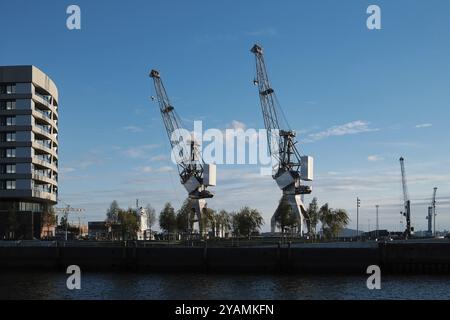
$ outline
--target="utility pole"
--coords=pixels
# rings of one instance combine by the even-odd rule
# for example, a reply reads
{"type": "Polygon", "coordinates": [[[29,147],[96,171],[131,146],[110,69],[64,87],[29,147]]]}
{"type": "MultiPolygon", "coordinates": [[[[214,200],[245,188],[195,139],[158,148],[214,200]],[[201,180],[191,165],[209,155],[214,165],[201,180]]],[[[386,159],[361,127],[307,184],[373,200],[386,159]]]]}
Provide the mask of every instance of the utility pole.
{"type": "Polygon", "coordinates": [[[376,205],[376,236],[378,239],[379,235],[379,205],[376,205]]]}
{"type": "Polygon", "coordinates": [[[357,241],[359,238],[359,215],[360,201],[359,197],[357,197],[357,241]]]}
{"type": "Polygon", "coordinates": [[[436,238],[436,196],[437,188],[436,186],[433,190],[433,197],[432,206],[433,222],[434,226],[433,227],[434,238],[436,238]]]}

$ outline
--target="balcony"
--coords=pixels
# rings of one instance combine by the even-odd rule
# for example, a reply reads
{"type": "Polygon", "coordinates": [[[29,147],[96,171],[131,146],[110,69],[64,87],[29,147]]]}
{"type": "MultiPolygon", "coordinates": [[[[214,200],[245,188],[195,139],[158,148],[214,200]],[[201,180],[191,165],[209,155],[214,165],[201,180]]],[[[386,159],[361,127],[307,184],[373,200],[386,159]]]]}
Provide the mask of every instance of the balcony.
{"type": "Polygon", "coordinates": [[[33,95],[33,100],[43,106],[54,112],[57,116],[57,110],[58,110],[57,106],[53,106],[52,101],[52,97],[46,96],[40,94],[35,92],[34,97],[33,95]]]}
{"type": "Polygon", "coordinates": [[[54,193],[48,192],[42,189],[40,189],[36,188],[32,190],[32,196],[35,198],[45,199],[50,201],[55,202],[57,201],[57,195],[54,193]]]}
{"type": "Polygon", "coordinates": [[[49,175],[42,175],[37,173],[33,173],[32,175],[32,179],[38,181],[50,184],[56,184],[56,180],[51,177],[53,176],[49,175]]]}
{"type": "MultiPolygon", "coordinates": [[[[36,107],[33,111],[33,116],[41,121],[43,121],[48,124],[52,126],[52,127],[56,127],[57,125],[57,123],[52,118],[52,116],[50,112],[48,110],[47,112],[39,109],[37,108],[36,107]]],[[[36,125],[38,125],[37,123],[36,125]]]]}
{"type": "Polygon", "coordinates": [[[52,148],[47,145],[48,144],[43,143],[38,140],[37,140],[33,142],[32,146],[35,150],[39,150],[52,155],[55,157],[57,157],[57,148],[52,148]]]}
{"type": "Polygon", "coordinates": [[[41,155],[35,155],[32,159],[33,164],[39,165],[40,166],[46,168],[52,169],[53,171],[57,171],[57,165],[53,162],[52,161],[47,159],[41,155]]]}

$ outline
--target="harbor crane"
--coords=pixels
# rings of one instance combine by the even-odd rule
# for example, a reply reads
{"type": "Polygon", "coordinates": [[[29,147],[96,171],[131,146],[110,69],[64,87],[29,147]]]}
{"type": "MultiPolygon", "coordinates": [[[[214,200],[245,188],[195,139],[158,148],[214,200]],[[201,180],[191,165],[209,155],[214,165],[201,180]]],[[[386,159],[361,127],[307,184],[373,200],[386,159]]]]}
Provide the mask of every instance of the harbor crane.
{"type": "MultiPolygon", "coordinates": [[[[281,190],[285,198],[299,221],[297,230],[299,234],[303,235],[305,220],[308,227],[308,232],[310,231],[309,222],[306,209],[302,200],[302,196],[312,192],[311,186],[306,185],[302,185],[301,181],[313,181],[313,158],[309,156],[301,156],[297,147],[296,132],[290,129],[286,119],[284,117],[285,127],[280,126],[284,116],[273,89],[270,84],[263,54],[263,48],[256,43],[251,50],[256,59],[256,76],[254,83],[258,88],[264,122],[267,133],[267,138],[269,153],[272,158],[272,176],[281,190]]],[[[275,233],[277,216],[276,211],[271,220],[271,231],[275,233]]]]}
{"type": "Polygon", "coordinates": [[[414,230],[414,229],[411,225],[411,204],[408,191],[407,184],[405,167],[404,162],[404,158],[402,157],[399,159],[401,168],[402,184],[403,191],[404,205],[404,211],[400,213],[405,217],[406,221],[406,228],[404,232],[404,235],[406,239],[410,238],[414,230]]]}
{"type": "Polygon", "coordinates": [[[206,200],[215,196],[206,188],[216,185],[216,165],[212,164],[205,164],[202,158],[198,143],[193,135],[183,128],[181,120],[171,102],[162,81],[160,74],[157,70],[152,70],[149,76],[153,79],[155,92],[163,122],[172,148],[172,155],[176,163],[181,182],[187,191],[195,218],[193,222],[198,225],[200,236],[204,231],[202,224],[202,217],[203,211],[207,206],[206,200]]]}
{"type": "Polygon", "coordinates": [[[437,187],[434,187],[433,191],[432,200],[430,205],[428,208],[428,214],[426,218],[427,218],[428,222],[428,236],[432,236],[436,237],[436,199],[437,187]]]}
{"type": "MultiPolygon", "coordinates": [[[[69,205],[65,206],[67,207],[61,208],[55,208],[55,212],[62,213],[64,214],[65,219],[66,223],[65,224],[65,241],[69,240],[68,239],[68,218],[69,214],[74,213],[80,213],[85,211],[84,209],[80,208],[74,208],[69,205]]],[[[79,219],[79,224],[81,229],[81,224],[79,219]]]]}

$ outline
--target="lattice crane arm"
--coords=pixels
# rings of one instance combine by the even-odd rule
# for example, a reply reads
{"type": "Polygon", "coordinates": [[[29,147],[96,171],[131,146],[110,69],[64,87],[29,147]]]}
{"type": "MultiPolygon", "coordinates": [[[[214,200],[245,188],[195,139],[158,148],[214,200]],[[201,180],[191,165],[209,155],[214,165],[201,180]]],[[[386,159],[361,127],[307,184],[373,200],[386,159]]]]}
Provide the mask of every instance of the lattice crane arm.
{"type": "Polygon", "coordinates": [[[191,177],[194,176],[201,180],[203,169],[203,165],[204,163],[193,137],[189,137],[189,140],[179,134],[183,132],[188,132],[182,127],[182,122],[175,109],[171,103],[168,95],[161,78],[160,73],[156,70],[151,70],[150,75],[154,82],[154,86],[160,111],[166,131],[172,150],[175,154],[178,170],[183,184],[191,177]]]}
{"type": "Polygon", "coordinates": [[[435,208],[436,206],[436,199],[437,189],[439,188],[435,187],[433,190],[432,200],[431,205],[431,207],[435,208]]]}
{"type": "Polygon", "coordinates": [[[405,206],[409,200],[409,194],[407,186],[406,172],[405,170],[404,159],[402,156],[400,159],[401,172],[402,178],[402,184],[403,194],[405,206]]]}
{"type": "Polygon", "coordinates": [[[276,176],[286,171],[299,171],[301,163],[301,156],[296,146],[297,142],[295,141],[296,133],[287,127],[282,127],[281,125],[284,115],[276,97],[275,90],[271,87],[264,58],[262,47],[256,44],[252,47],[251,52],[254,53],[256,62],[256,78],[253,83],[258,86],[260,101],[265,127],[267,131],[267,137],[269,152],[271,156],[278,160],[278,173],[273,174],[276,176]]]}

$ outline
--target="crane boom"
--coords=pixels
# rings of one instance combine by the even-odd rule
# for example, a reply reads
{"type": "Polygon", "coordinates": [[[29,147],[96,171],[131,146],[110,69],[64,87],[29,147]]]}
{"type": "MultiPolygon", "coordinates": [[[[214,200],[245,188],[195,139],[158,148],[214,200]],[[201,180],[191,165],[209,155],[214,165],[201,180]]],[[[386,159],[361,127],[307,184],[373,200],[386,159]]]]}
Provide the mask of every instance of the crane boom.
{"type": "Polygon", "coordinates": [[[400,161],[402,180],[403,195],[404,201],[404,212],[402,212],[403,215],[406,219],[406,223],[405,238],[409,238],[411,236],[413,229],[411,226],[411,204],[409,196],[409,194],[407,186],[406,174],[404,162],[404,158],[402,157],[398,160],[400,161]]]}
{"type": "Polygon", "coordinates": [[[159,73],[158,71],[152,70],[150,74],[154,81],[155,90],[165,128],[173,151],[178,153],[174,155],[177,161],[177,165],[182,184],[184,184],[193,176],[198,179],[202,178],[204,164],[199,152],[194,138],[188,140],[179,135],[185,131],[182,125],[182,122],[175,109],[171,103],[159,73]]]}
{"type": "MultiPolygon", "coordinates": [[[[309,225],[309,220],[301,196],[305,194],[310,194],[312,190],[310,186],[300,184],[301,180],[308,181],[312,181],[313,158],[306,156],[302,157],[297,149],[296,132],[290,130],[286,120],[285,126],[280,126],[284,116],[280,107],[273,88],[271,87],[265,62],[262,47],[256,44],[252,47],[251,52],[255,55],[256,65],[256,77],[253,83],[258,86],[259,97],[265,126],[267,133],[267,139],[269,152],[275,163],[273,170],[273,177],[282,191],[293,211],[297,216],[299,223],[298,229],[299,233],[303,233],[303,219],[309,225]]],[[[277,216],[279,211],[277,210],[272,218],[271,225],[273,233],[275,231],[277,216]]]]}
{"type": "Polygon", "coordinates": [[[291,170],[299,172],[301,164],[301,157],[299,152],[296,147],[297,142],[295,141],[296,133],[288,128],[282,128],[280,125],[282,117],[281,108],[278,103],[274,89],[271,87],[267,71],[263,53],[263,48],[256,44],[250,51],[255,54],[256,62],[256,78],[254,83],[258,85],[261,107],[265,126],[267,133],[268,146],[270,155],[275,158],[278,165],[274,172],[274,178],[282,174],[287,171],[291,170]]]}
{"type": "Polygon", "coordinates": [[[404,201],[405,205],[409,200],[409,194],[407,186],[406,174],[404,162],[404,158],[402,156],[400,159],[401,170],[402,180],[402,186],[404,201]]]}
{"type": "Polygon", "coordinates": [[[156,70],[152,70],[149,75],[153,80],[158,103],[163,122],[172,148],[172,154],[176,162],[181,182],[187,191],[191,201],[192,209],[195,213],[197,218],[194,222],[199,224],[198,228],[201,234],[203,232],[201,223],[203,211],[206,207],[206,198],[213,198],[213,194],[207,190],[207,186],[216,186],[216,169],[215,165],[209,164],[205,164],[201,156],[198,143],[196,142],[195,137],[182,127],[182,122],[175,109],[171,103],[161,78],[160,73],[156,70]]]}

